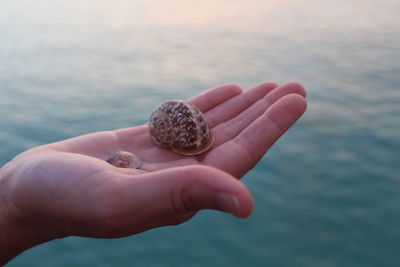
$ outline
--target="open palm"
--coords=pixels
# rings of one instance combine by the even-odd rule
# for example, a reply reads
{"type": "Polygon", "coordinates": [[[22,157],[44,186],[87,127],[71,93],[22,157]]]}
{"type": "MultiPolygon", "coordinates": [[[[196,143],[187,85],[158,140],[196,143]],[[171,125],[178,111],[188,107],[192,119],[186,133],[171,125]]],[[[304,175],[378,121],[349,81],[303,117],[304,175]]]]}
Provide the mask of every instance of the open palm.
{"type": "Polygon", "coordinates": [[[98,132],[38,147],[21,154],[5,166],[7,184],[13,184],[13,201],[14,212],[44,233],[48,232],[53,237],[76,235],[99,237],[112,237],[129,235],[159,226],[181,223],[192,217],[198,210],[209,208],[229,212],[239,217],[245,217],[250,214],[252,207],[251,195],[243,184],[237,180],[253,167],[269,148],[304,112],[306,105],[304,88],[296,83],[289,83],[279,86],[273,83],[264,83],[245,91],[234,85],[227,85],[210,89],[188,100],[202,111],[215,139],[214,143],[210,150],[198,156],[183,156],[155,145],[149,134],[147,125],[110,131],[98,132]],[[139,170],[114,167],[105,161],[116,152],[121,150],[130,151],[138,156],[143,162],[139,170]]]}

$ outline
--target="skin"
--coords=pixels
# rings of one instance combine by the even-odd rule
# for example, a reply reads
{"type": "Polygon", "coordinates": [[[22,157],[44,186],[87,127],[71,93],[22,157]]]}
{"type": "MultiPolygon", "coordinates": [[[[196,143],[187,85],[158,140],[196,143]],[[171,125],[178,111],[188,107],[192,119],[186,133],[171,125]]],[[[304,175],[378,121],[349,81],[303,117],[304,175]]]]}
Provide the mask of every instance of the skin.
{"type": "Polygon", "coordinates": [[[239,179],[254,166],[279,137],[291,127],[306,109],[305,90],[299,83],[291,82],[279,86],[274,83],[263,83],[245,91],[233,84],[212,88],[188,100],[201,110],[215,138],[213,146],[206,152],[197,156],[183,156],[155,145],[149,134],[147,125],[110,131],[97,132],[34,148],[20,154],[0,169],[0,264],[4,264],[24,250],[41,243],[71,235],[108,238],[120,237],[139,233],[156,227],[180,224],[192,218],[200,209],[213,209],[230,213],[240,218],[249,216],[253,207],[251,194],[239,179]],[[118,150],[128,151],[137,155],[143,162],[140,170],[115,167],[105,161],[118,150]]]}

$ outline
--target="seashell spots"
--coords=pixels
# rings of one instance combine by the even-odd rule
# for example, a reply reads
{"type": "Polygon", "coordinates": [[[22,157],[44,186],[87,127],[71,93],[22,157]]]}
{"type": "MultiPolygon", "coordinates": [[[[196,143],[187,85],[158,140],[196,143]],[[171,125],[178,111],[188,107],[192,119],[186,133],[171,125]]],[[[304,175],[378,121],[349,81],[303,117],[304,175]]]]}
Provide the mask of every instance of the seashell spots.
{"type": "Polygon", "coordinates": [[[200,110],[196,107],[182,100],[167,100],[158,106],[151,115],[149,121],[149,128],[150,134],[157,145],[164,147],[170,147],[175,152],[185,155],[196,155],[206,151],[212,146],[214,140],[213,136],[206,123],[200,110]]]}

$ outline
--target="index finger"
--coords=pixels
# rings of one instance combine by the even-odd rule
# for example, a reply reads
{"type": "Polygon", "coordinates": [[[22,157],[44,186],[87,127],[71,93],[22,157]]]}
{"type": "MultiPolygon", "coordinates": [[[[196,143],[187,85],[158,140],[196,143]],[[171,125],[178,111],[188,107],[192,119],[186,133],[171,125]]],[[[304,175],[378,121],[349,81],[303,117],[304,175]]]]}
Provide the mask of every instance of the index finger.
{"type": "Polygon", "coordinates": [[[229,173],[238,178],[240,178],[255,165],[270,147],[274,144],[277,139],[291,127],[304,112],[306,108],[306,101],[302,96],[295,94],[289,94],[276,102],[262,115],[247,127],[238,135],[233,139],[215,148],[207,154],[202,163],[211,166],[221,169],[229,173]]]}

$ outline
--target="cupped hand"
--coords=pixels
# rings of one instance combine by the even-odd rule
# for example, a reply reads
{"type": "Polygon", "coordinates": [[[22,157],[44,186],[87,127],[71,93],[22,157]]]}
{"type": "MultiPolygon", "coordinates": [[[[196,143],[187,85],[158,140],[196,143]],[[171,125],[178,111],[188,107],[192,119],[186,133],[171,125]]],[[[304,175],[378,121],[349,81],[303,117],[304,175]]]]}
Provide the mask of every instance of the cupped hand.
{"type": "Polygon", "coordinates": [[[263,83],[245,91],[234,85],[226,85],[210,89],[188,100],[202,111],[215,139],[212,149],[198,156],[183,156],[155,145],[149,134],[147,125],[110,131],[98,132],[34,148],[19,155],[1,169],[0,185],[7,190],[3,198],[12,221],[43,235],[47,235],[49,239],[71,235],[98,237],[113,237],[124,236],[144,231],[159,226],[176,224],[186,221],[201,209],[213,209],[228,212],[239,217],[247,217],[252,209],[252,199],[248,190],[238,179],[253,167],[271,146],[306,110],[305,89],[297,83],[287,83],[280,86],[273,83],[263,83]],[[111,155],[120,150],[128,151],[137,155],[143,162],[139,170],[114,167],[106,161],[111,155]]]}

